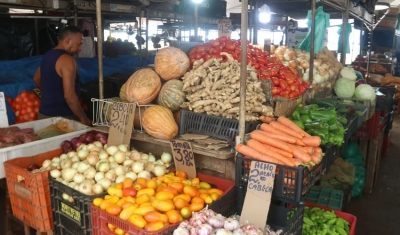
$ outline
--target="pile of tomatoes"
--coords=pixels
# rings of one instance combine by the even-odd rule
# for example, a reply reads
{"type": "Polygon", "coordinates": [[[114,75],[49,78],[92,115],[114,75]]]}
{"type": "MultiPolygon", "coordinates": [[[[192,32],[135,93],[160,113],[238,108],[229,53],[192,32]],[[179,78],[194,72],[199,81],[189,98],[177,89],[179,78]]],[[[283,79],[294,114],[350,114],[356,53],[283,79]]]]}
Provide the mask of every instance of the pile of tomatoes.
{"type": "Polygon", "coordinates": [[[26,122],[37,120],[40,105],[40,101],[38,97],[31,91],[24,91],[18,95],[14,100],[8,100],[10,104],[12,109],[16,116],[16,120],[15,122],[16,124],[26,122]]]}
{"type": "MultiPolygon", "coordinates": [[[[303,82],[302,79],[297,76],[297,74],[284,65],[275,57],[271,57],[269,53],[263,51],[259,48],[252,45],[251,46],[249,40],[247,43],[247,64],[251,64],[257,71],[259,80],[272,80],[272,93],[273,97],[296,98],[303,94],[306,91],[310,84],[309,82],[303,82]]],[[[211,40],[204,44],[195,46],[190,52],[189,55],[191,68],[195,60],[204,59],[205,62],[211,58],[222,58],[223,62],[227,60],[226,56],[219,54],[222,52],[230,53],[234,59],[240,62],[241,60],[241,40],[234,40],[230,39],[225,36],[223,36],[217,39],[211,40]]]]}

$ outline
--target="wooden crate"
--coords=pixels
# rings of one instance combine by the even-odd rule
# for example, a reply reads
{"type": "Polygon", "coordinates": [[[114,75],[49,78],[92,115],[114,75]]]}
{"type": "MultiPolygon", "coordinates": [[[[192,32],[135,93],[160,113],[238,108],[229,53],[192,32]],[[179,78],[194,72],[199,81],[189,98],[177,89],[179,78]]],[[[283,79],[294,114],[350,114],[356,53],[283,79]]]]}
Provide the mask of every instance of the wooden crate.
{"type": "Polygon", "coordinates": [[[364,166],[366,169],[366,173],[365,186],[364,193],[368,194],[372,194],[374,188],[376,184],[379,174],[381,156],[381,152],[383,140],[383,131],[381,131],[376,139],[372,140],[359,138],[358,141],[360,150],[362,155],[364,159],[364,166]]]}

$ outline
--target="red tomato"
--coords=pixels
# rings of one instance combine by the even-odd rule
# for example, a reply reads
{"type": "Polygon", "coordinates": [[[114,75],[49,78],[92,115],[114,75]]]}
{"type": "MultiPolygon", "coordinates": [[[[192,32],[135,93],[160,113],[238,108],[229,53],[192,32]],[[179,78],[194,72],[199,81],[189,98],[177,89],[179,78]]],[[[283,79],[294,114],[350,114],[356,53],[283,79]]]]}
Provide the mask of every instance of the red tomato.
{"type": "Polygon", "coordinates": [[[297,91],[298,89],[296,85],[293,84],[289,86],[290,90],[293,91],[297,91]]]}
{"type": "Polygon", "coordinates": [[[280,95],[282,93],[282,89],[278,87],[273,87],[272,90],[272,94],[275,95],[280,95]]]}
{"type": "Polygon", "coordinates": [[[310,85],[310,81],[309,80],[305,82],[302,84],[305,88],[308,88],[310,85]]]}
{"type": "Polygon", "coordinates": [[[300,86],[298,87],[299,91],[300,94],[304,94],[304,93],[306,90],[307,89],[303,86],[300,86]]]}
{"type": "Polygon", "coordinates": [[[270,57],[269,53],[267,51],[263,51],[265,52],[262,52],[262,56],[268,58],[266,57],[270,57]]]}
{"type": "Polygon", "coordinates": [[[217,39],[221,42],[224,42],[228,40],[229,39],[225,36],[223,36],[217,39]]]}
{"type": "Polygon", "coordinates": [[[284,90],[288,89],[288,85],[287,85],[286,81],[282,80],[279,80],[279,86],[284,90]]]}
{"type": "Polygon", "coordinates": [[[195,53],[194,59],[197,60],[201,59],[203,56],[203,55],[199,53],[195,53]]]}
{"type": "Polygon", "coordinates": [[[202,46],[197,46],[197,52],[205,51],[206,50],[205,46],[200,45],[202,46]]]}
{"type": "Polygon", "coordinates": [[[189,53],[189,55],[191,55],[197,52],[197,48],[195,47],[191,49],[189,53]]]}
{"type": "Polygon", "coordinates": [[[215,41],[210,42],[211,46],[215,47],[219,47],[220,46],[220,42],[217,40],[213,40],[215,41]]]}
{"type": "Polygon", "coordinates": [[[39,111],[39,107],[35,107],[33,110],[35,114],[36,112],[36,115],[39,111]]]}
{"type": "Polygon", "coordinates": [[[266,67],[262,64],[260,64],[259,70],[262,71],[266,70],[266,67]]]}
{"type": "Polygon", "coordinates": [[[226,44],[225,42],[226,41],[220,41],[220,46],[219,46],[222,51],[223,47],[224,49],[226,44]]]}
{"type": "Polygon", "coordinates": [[[136,189],[128,187],[126,188],[124,188],[123,191],[123,196],[126,197],[128,196],[135,197],[137,193],[136,189]]]}
{"type": "Polygon", "coordinates": [[[256,58],[254,56],[251,61],[252,61],[252,64],[256,64],[258,62],[256,58]]]}
{"type": "Polygon", "coordinates": [[[289,98],[297,98],[299,96],[299,92],[297,91],[292,91],[291,93],[290,91],[289,98]]]}
{"type": "Polygon", "coordinates": [[[229,50],[234,51],[236,48],[235,44],[231,43],[233,42],[230,42],[226,43],[225,49],[226,48],[229,50]]]}
{"type": "Polygon", "coordinates": [[[290,85],[294,84],[296,82],[292,79],[286,79],[287,84],[290,85]]]}
{"type": "Polygon", "coordinates": [[[260,68],[259,67],[259,64],[256,63],[251,65],[256,69],[260,68]]]}
{"type": "Polygon", "coordinates": [[[22,101],[22,97],[21,96],[17,96],[15,100],[15,102],[20,103],[22,101]]]}
{"type": "Polygon", "coordinates": [[[213,57],[217,59],[221,58],[223,57],[219,54],[214,54],[213,57]]]}
{"type": "Polygon", "coordinates": [[[278,87],[280,83],[279,79],[275,77],[273,77],[271,78],[273,85],[274,86],[278,87]]]}
{"type": "Polygon", "coordinates": [[[239,55],[241,54],[241,50],[237,48],[239,47],[236,46],[235,53],[239,55]]]}
{"type": "Polygon", "coordinates": [[[212,56],[208,54],[207,54],[203,57],[205,61],[207,61],[212,58],[212,56]]]}
{"type": "Polygon", "coordinates": [[[264,58],[260,56],[258,56],[257,59],[258,63],[263,64],[267,65],[265,64],[267,64],[267,60],[264,58]]]}

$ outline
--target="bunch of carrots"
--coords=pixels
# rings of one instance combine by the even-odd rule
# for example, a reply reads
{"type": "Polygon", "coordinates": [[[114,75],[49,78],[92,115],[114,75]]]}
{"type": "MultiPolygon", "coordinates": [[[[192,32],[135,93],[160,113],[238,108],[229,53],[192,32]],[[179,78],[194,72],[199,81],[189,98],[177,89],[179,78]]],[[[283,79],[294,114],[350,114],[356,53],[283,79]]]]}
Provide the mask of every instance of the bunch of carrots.
{"type": "Polygon", "coordinates": [[[290,120],[282,116],[277,119],[270,117],[263,116],[259,119],[263,122],[261,125],[259,130],[255,130],[249,134],[251,138],[246,144],[240,144],[235,147],[236,151],[242,154],[246,157],[254,159],[293,167],[297,167],[300,165],[304,165],[310,167],[310,168],[321,161],[323,156],[322,149],[320,148],[321,140],[319,136],[311,136],[290,120]]]}

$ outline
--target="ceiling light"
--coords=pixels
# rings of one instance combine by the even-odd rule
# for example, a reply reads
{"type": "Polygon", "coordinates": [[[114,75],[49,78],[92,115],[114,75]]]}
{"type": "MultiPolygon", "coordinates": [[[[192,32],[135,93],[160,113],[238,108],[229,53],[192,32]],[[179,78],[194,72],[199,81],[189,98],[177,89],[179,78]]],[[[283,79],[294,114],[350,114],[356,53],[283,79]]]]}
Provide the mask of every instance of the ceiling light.
{"type": "Polygon", "coordinates": [[[191,0],[195,3],[200,3],[204,0],[191,0]]]}
{"type": "Polygon", "coordinates": [[[385,10],[389,8],[390,8],[390,4],[385,2],[379,2],[375,5],[375,9],[376,11],[385,10]]]}
{"type": "Polygon", "coordinates": [[[264,24],[269,22],[271,17],[271,14],[270,9],[266,4],[262,4],[264,5],[259,8],[259,21],[264,24]]]}

